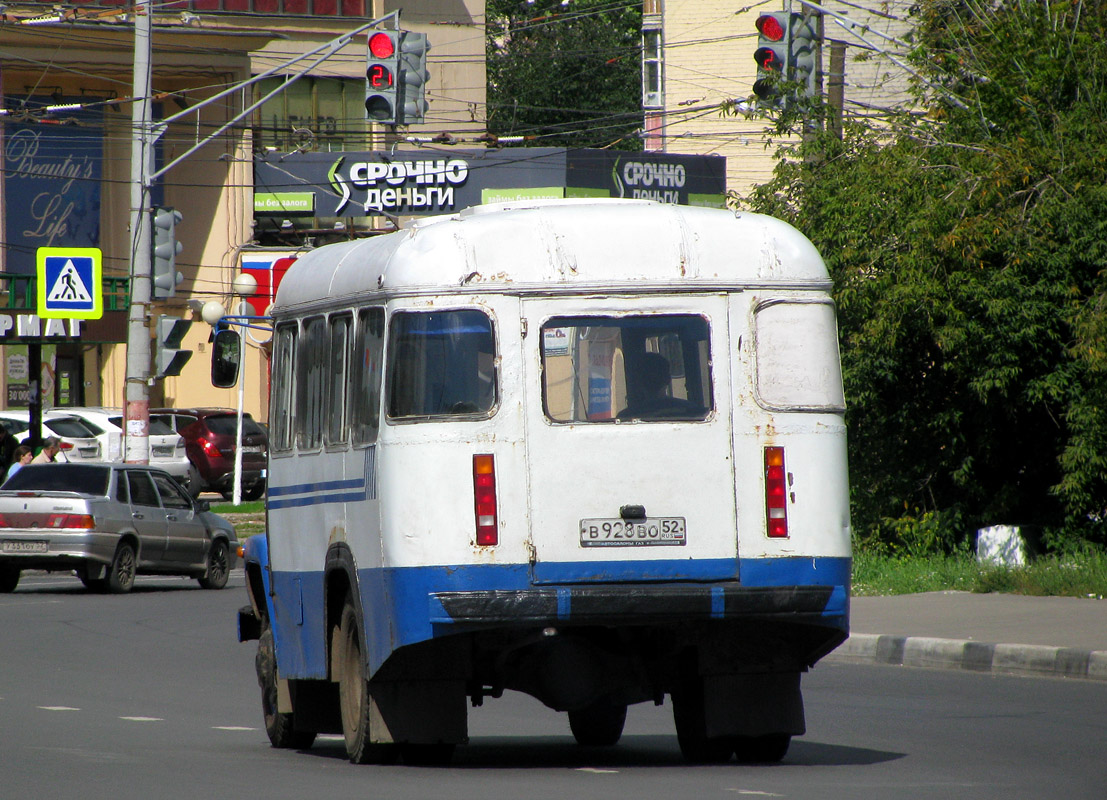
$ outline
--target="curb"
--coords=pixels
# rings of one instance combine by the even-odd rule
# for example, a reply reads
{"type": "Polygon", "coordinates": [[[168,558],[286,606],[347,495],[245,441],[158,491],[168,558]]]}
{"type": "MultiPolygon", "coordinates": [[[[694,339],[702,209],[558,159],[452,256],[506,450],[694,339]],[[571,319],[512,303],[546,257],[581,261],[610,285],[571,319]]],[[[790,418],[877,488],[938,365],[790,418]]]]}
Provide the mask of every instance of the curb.
{"type": "Polygon", "coordinates": [[[1058,677],[1107,681],[1107,651],[1094,651],[1071,648],[1035,645],[995,644],[964,640],[867,634],[853,634],[825,659],[830,661],[930,668],[953,669],[1000,674],[1045,677],[1058,677]]]}

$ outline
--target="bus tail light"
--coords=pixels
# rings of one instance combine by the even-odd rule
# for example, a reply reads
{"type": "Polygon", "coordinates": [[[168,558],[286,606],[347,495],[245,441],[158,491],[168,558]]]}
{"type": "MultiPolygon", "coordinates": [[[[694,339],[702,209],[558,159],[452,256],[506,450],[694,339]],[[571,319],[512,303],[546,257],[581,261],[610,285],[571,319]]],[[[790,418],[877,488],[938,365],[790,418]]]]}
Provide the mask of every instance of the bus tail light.
{"type": "Polygon", "coordinates": [[[494,458],[492,454],[479,454],[473,456],[473,473],[475,504],[476,532],[476,544],[486,546],[498,544],[498,533],[496,507],[497,506],[494,458]]]}
{"type": "Polygon", "coordinates": [[[786,507],[787,499],[786,474],[784,459],[784,447],[771,446],[764,448],[767,534],[771,538],[786,538],[788,534],[787,511],[786,507]]]}

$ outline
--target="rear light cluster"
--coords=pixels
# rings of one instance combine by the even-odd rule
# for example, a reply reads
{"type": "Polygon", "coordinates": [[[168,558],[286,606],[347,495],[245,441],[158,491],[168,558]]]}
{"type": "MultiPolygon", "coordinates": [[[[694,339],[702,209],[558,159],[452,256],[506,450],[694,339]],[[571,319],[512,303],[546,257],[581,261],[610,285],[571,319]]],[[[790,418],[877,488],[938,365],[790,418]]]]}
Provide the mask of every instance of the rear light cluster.
{"type": "Polygon", "coordinates": [[[494,459],[491,454],[479,454],[473,456],[473,471],[476,531],[476,544],[484,546],[496,545],[498,542],[496,485],[494,459]]]}
{"type": "Polygon", "coordinates": [[[219,449],[209,440],[201,438],[198,443],[208,457],[213,458],[219,458],[223,455],[219,449]]]}
{"type": "Polygon", "coordinates": [[[15,529],[41,528],[56,529],[91,529],[95,527],[95,522],[92,515],[61,513],[10,513],[8,514],[0,514],[0,528],[15,529]]]}
{"type": "Polygon", "coordinates": [[[770,538],[786,538],[788,534],[787,511],[787,495],[786,474],[784,458],[784,448],[779,446],[771,446],[764,449],[767,534],[770,538]]]}

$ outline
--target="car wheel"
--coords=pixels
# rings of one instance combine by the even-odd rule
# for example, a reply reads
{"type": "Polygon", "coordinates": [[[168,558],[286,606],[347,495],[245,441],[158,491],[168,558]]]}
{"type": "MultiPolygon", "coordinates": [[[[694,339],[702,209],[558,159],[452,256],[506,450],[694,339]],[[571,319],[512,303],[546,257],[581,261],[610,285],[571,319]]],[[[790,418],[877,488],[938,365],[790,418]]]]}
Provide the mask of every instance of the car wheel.
{"type": "Polygon", "coordinates": [[[625,723],[627,711],[627,705],[614,702],[606,697],[582,709],[568,712],[570,728],[578,744],[585,746],[610,746],[616,744],[621,737],[625,723]]]}
{"type": "Polygon", "coordinates": [[[91,591],[98,592],[106,590],[107,586],[107,579],[103,577],[90,577],[95,569],[95,574],[99,576],[103,571],[103,567],[98,564],[92,566],[88,564],[84,564],[76,569],[77,576],[85,587],[91,591]]]}
{"type": "Polygon", "coordinates": [[[259,638],[258,649],[255,661],[256,671],[262,694],[262,704],[265,729],[272,746],[276,748],[289,749],[306,749],[311,747],[315,740],[316,732],[298,731],[294,728],[293,714],[278,712],[278,692],[274,640],[271,628],[267,624],[259,638]]]}
{"type": "Polygon", "coordinates": [[[207,569],[205,575],[197,580],[199,584],[203,589],[221,590],[227,585],[229,575],[229,550],[226,542],[221,539],[212,542],[207,559],[207,569]]]}
{"type": "Polygon", "coordinates": [[[128,593],[133,588],[136,572],[136,557],[134,547],[126,542],[121,542],[118,546],[107,576],[107,589],[111,594],[128,593]]]}
{"type": "Polygon", "coordinates": [[[219,490],[222,497],[226,502],[233,502],[233,489],[229,490],[219,490]]]}
{"type": "Polygon", "coordinates": [[[194,465],[190,463],[187,478],[187,490],[194,500],[204,491],[206,485],[199,471],[194,465]]]}
{"type": "Polygon", "coordinates": [[[265,487],[264,483],[258,483],[247,489],[243,489],[242,494],[242,499],[245,501],[255,501],[261,498],[265,491],[265,487]]]}
{"type": "Polygon", "coordinates": [[[732,737],[707,737],[706,730],[703,685],[702,679],[685,680],[677,691],[672,694],[674,720],[677,733],[679,747],[684,757],[688,762],[702,764],[723,763],[729,760],[734,751],[734,745],[732,737]]]}
{"type": "Polygon", "coordinates": [[[0,566],[0,593],[10,593],[14,591],[19,582],[21,571],[19,568],[6,564],[0,566]]]}

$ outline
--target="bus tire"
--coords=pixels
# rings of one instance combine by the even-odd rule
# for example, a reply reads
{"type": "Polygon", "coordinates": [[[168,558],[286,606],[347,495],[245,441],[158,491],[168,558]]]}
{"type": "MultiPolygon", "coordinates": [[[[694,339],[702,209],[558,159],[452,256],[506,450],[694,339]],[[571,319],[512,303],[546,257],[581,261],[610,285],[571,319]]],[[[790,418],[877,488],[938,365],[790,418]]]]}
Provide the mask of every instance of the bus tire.
{"type": "Polygon", "coordinates": [[[348,598],[342,612],[339,625],[335,635],[339,637],[337,652],[339,663],[332,665],[338,674],[341,721],[348,758],[353,764],[368,764],[373,754],[370,733],[370,719],[371,699],[365,674],[364,654],[361,633],[356,609],[348,598]]]}
{"type": "Polygon", "coordinates": [[[685,680],[677,691],[672,692],[673,711],[679,746],[683,756],[689,763],[704,764],[724,763],[729,760],[734,752],[734,737],[707,737],[706,729],[703,683],[701,678],[685,680]]]}
{"type": "Polygon", "coordinates": [[[278,690],[274,640],[271,628],[267,624],[259,638],[255,665],[259,684],[262,694],[262,706],[265,729],[272,746],[283,749],[309,749],[317,738],[315,732],[297,731],[294,726],[294,715],[290,713],[282,713],[278,711],[278,690]]]}
{"type": "Polygon", "coordinates": [[[620,739],[624,729],[627,711],[627,705],[614,702],[607,698],[603,698],[582,709],[568,712],[570,728],[577,743],[583,746],[596,747],[614,746],[620,739]]]}
{"type": "Polygon", "coordinates": [[[739,762],[747,764],[761,764],[776,763],[782,760],[788,751],[792,735],[782,733],[757,736],[739,736],[731,738],[734,745],[735,754],[739,762]]]}

